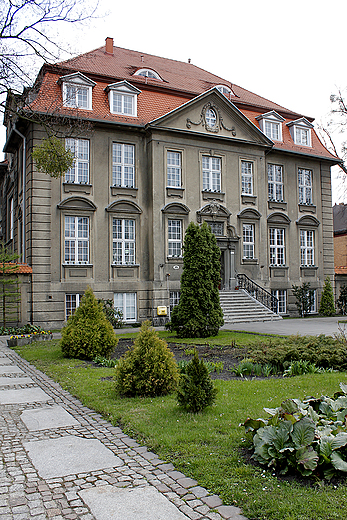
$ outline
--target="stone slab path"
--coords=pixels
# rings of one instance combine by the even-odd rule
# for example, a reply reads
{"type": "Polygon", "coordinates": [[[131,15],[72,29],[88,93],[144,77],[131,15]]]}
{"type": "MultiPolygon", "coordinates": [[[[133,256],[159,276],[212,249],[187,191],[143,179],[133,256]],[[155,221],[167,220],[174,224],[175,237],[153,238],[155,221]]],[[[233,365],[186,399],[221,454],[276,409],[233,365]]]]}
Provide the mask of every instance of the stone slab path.
{"type": "Polygon", "coordinates": [[[223,505],[219,497],[211,494],[194,480],[186,476],[126,435],[117,427],[113,426],[92,410],[86,407],[43,373],[36,369],[7,347],[4,340],[0,339],[0,516],[1,520],[219,520],[247,520],[236,507],[223,505]]]}

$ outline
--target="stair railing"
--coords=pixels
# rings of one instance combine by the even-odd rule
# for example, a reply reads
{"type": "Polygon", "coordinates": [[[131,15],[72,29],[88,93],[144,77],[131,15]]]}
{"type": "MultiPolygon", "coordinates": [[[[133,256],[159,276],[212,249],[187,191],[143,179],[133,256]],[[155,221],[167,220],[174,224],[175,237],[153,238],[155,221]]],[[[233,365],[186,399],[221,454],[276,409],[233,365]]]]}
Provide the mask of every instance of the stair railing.
{"type": "Polygon", "coordinates": [[[252,280],[245,274],[238,274],[236,275],[238,282],[238,287],[245,290],[247,292],[253,297],[273,312],[277,314],[278,312],[279,302],[278,298],[273,295],[260,286],[252,280]]]}

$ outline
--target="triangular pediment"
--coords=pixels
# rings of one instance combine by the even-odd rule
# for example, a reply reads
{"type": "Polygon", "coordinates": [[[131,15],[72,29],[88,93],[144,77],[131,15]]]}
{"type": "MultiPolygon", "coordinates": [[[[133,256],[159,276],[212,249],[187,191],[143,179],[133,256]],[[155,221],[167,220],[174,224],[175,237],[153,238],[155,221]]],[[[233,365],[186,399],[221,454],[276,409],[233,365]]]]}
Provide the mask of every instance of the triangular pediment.
{"type": "Polygon", "coordinates": [[[156,128],[178,130],[187,133],[205,135],[208,137],[216,137],[225,138],[236,141],[250,142],[266,146],[272,146],[272,142],[229,100],[215,88],[213,88],[165,115],[153,121],[146,126],[156,128]]]}

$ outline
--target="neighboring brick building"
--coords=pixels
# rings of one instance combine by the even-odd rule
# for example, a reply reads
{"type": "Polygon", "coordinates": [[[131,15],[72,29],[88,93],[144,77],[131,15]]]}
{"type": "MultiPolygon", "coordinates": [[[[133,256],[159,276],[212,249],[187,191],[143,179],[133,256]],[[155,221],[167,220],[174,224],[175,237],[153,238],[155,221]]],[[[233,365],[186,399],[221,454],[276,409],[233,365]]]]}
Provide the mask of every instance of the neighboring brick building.
{"type": "Polygon", "coordinates": [[[336,298],[340,297],[339,296],[341,285],[347,285],[347,205],[343,203],[333,205],[333,215],[334,237],[334,248],[335,270],[335,278],[336,298]]]}
{"type": "Polygon", "coordinates": [[[210,224],[221,250],[221,290],[233,290],[237,274],[244,274],[278,298],[280,313],[296,313],[291,286],[308,280],[316,291],[316,309],[325,277],[334,275],[330,166],[339,162],[320,142],[313,127],[313,119],[291,111],[193,65],[116,47],[108,37],[105,46],[57,65],[43,67],[29,96],[30,103],[27,109],[43,117],[53,118],[65,136],[65,145],[75,152],[76,163],[61,181],[37,172],[31,156],[32,148],[46,136],[44,127],[9,113],[4,117],[8,135],[5,150],[9,163],[9,170],[3,184],[3,217],[5,238],[32,268],[31,316],[34,322],[51,328],[60,326],[75,308],[87,286],[91,286],[98,297],[111,298],[122,309],[127,323],[153,317],[158,305],[174,305],[179,297],[184,231],[191,220],[210,224]],[[70,122],[80,122],[72,135],[70,122]]]}

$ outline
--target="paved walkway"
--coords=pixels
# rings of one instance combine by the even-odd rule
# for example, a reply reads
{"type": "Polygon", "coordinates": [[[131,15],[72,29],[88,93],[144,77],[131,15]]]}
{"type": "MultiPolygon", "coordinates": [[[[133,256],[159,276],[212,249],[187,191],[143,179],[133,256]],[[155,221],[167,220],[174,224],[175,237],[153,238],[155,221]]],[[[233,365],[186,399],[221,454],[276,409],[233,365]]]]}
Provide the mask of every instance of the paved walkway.
{"type": "Polygon", "coordinates": [[[203,520],[246,520],[239,509],[233,506],[224,506],[217,495],[211,495],[195,481],[176,471],[172,465],[162,460],[106,421],[98,414],[84,406],[56,383],[36,369],[7,347],[4,340],[0,338],[0,520],[203,520]]]}

